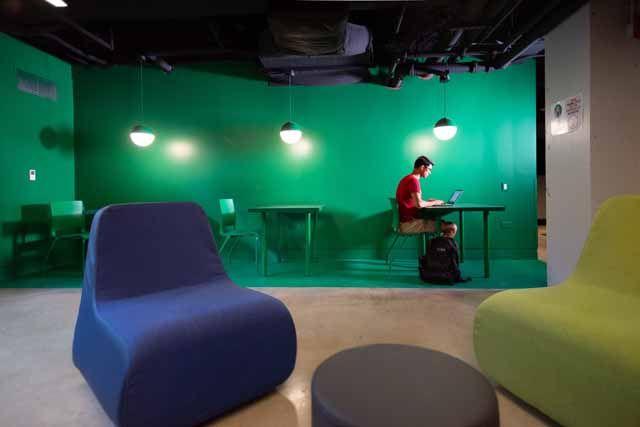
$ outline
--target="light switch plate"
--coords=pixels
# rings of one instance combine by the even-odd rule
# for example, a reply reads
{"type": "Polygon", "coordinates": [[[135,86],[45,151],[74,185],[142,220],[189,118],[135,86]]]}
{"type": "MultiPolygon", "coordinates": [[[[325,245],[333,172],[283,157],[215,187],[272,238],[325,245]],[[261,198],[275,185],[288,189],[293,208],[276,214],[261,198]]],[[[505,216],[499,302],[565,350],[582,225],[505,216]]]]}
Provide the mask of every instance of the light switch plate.
{"type": "Polygon", "coordinates": [[[36,170],[34,169],[30,169],[29,172],[29,181],[36,181],[36,170]]]}
{"type": "Polygon", "coordinates": [[[501,183],[501,187],[502,191],[507,191],[508,189],[508,184],[506,183],[501,183]]]}

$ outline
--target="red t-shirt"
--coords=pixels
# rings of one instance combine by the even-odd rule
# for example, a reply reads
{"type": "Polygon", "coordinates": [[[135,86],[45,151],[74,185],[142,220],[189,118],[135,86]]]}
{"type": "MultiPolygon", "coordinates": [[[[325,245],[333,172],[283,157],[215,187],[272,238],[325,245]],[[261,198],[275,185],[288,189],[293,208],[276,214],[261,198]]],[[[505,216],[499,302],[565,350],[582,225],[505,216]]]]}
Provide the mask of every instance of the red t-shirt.
{"type": "Polygon", "coordinates": [[[415,204],[411,194],[414,193],[420,193],[421,189],[419,179],[413,175],[410,174],[406,176],[399,182],[396,193],[396,199],[398,203],[399,213],[399,218],[400,222],[406,222],[417,218],[417,214],[418,208],[415,204]]]}

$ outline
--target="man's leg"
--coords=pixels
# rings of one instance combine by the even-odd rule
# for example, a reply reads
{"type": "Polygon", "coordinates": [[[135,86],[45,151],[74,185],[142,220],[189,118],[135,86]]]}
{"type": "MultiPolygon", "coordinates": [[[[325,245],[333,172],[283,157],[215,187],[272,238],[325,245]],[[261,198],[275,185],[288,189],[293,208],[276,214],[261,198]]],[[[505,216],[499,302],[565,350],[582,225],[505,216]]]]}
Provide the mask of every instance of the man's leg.
{"type": "Polygon", "coordinates": [[[403,234],[410,234],[431,233],[435,231],[435,221],[428,219],[415,219],[405,222],[401,222],[399,225],[400,232],[403,234]]]}

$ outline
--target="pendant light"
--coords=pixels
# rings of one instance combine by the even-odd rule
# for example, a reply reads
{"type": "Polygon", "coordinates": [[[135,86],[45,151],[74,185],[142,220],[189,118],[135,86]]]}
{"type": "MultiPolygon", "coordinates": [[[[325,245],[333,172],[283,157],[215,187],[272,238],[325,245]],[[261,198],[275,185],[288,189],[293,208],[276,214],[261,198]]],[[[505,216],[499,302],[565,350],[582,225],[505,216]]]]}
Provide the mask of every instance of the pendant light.
{"type": "MultiPolygon", "coordinates": [[[[141,124],[136,124],[131,130],[129,136],[132,142],[136,145],[140,147],[146,147],[150,145],[154,142],[155,138],[155,134],[153,133],[152,129],[148,127],[141,124]]],[[[143,122],[144,122],[143,95],[142,66],[142,60],[139,65],[139,77],[140,99],[140,115],[143,122]]]]}
{"type": "Polygon", "coordinates": [[[294,71],[292,69],[289,74],[288,86],[289,86],[288,93],[289,91],[289,121],[283,124],[280,131],[280,137],[283,142],[287,144],[295,144],[299,142],[302,136],[302,131],[300,126],[296,123],[292,121],[292,114],[293,106],[291,90],[292,80],[292,76],[294,75],[294,71]]]}
{"type": "Polygon", "coordinates": [[[444,116],[435,123],[433,131],[435,136],[438,140],[445,141],[452,139],[456,134],[458,129],[451,119],[446,117],[447,112],[446,109],[446,85],[448,81],[448,74],[447,77],[440,80],[443,85],[443,102],[444,116]]]}

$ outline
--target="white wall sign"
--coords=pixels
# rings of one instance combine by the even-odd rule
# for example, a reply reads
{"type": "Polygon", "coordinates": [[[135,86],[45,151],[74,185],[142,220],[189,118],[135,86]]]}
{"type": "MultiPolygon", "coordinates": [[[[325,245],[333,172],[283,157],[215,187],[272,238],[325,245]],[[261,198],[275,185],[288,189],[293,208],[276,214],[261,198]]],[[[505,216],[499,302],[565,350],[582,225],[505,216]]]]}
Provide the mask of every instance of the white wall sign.
{"type": "Polygon", "coordinates": [[[582,95],[579,94],[575,96],[567,98],[558,102],[554,103],[551,109],[551,114],[550,129],[551,135],[560,135],[574,132],[582,127],[583,115],[582,95]]]}

